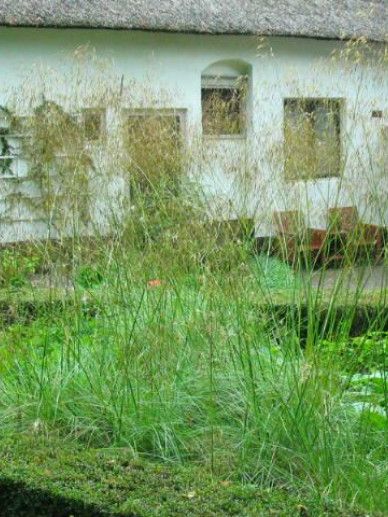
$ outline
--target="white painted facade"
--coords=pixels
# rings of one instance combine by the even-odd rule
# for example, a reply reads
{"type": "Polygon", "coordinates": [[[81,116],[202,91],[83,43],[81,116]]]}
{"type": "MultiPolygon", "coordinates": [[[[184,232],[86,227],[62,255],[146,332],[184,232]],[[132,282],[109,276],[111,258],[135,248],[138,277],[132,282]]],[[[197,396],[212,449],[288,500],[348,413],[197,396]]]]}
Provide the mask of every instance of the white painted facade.
{"type": "MultiPolygon", "coordinates": [[[[222,71],[234,66],[244,66],[249,73],[248,129],[245,137],[202,138],[203,158],[195,169],[214,205],[220,207],[224,217],[234,217],[239,214],[255,217],[257,236],[272,235],[272,214],[274,210],[291,209],[302,206],[311,227],[324,228],[326,224],[326,212],[329,207],[357,205],[364,221],[388,225],[388,160],[381,157],[387,152],[388,141],[384,142],[388,120],[388,73],[371,58],[355,62],[331,56],[345,48],[344,42],[298,38],[268,38],[264,43],[255,36],[220,36],[81,29],[0,28],[0,105],[6,106],[15,101],[15,92],[26,90],[25,77],[46,68],[63,72],[64,78],[73,65],[72,54],[87,44],[99,60],[110,62],[110,70],[124,79],[126,85],[135,80],[138,85],[145,84],[161,107],[184,111],[186,119],[186,135],[189,142],[201,139],[201,78],[207,68],[216,65],[222,71]],[[285,181],[283,152],[284,130],[284,99],[297,97],[316,98],[338,98],[344,100],[341,117],[342,151],[345,162],[343,177],[305,181],[285,181]],[[372,111],[383,111],[383,118],[372,118],[372,111]],[[243,171],[250,182],[239,180],[243,171]]],[[[21,208],[7,212],[7,195],[13,191],[13,178],[0,178],[0,241],[24,240],[47,235],[47,223],[21,208]]],[[[49,86],[50,100],[59,102],[72,86],[59,82],[49,86]]],[[[19,188],[33,196],[34,187],[27,176],[19,188]]],[[[118,182],[111,189],[121,188],[118,182]]],[[[138,104],[145,107],[143,98],[138,104]]]]}

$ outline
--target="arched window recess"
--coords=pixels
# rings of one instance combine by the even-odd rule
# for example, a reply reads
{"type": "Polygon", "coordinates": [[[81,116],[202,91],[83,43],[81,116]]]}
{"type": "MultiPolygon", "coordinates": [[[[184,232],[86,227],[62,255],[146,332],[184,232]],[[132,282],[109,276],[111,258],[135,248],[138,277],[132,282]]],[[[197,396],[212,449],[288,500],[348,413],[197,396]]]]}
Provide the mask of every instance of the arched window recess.
{"type": "Polygon", "coordinates": [[[248,64],[238,61],[222,61],[214,64],[204,70],[202,74],[201,81],[202,119],[202,130],[204,136],[216,138],[244,138],[247,132],[248,106],[250,67],[248,64]]]}

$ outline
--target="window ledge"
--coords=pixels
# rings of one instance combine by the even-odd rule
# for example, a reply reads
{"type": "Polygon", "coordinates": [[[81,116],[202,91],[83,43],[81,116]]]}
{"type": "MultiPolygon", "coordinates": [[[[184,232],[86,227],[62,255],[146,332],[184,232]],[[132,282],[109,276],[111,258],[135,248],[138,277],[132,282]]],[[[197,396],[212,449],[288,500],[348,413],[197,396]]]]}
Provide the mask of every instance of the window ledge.
{"type": "Polygon", "coordinates": [[[246,134],[241,134],[243,135],[203,135],[203,140],[209,141],[228,140],[235,140],[237,141],[246,140],[247,136],[246,134]]]}
{"type": "Polygon", "coordinates": [[[19,176],[15,175],[11,175],[7,174],[9,175],[0,175],[0,180],[15,180],[19,179],[19,176]]]}
{"type": "Polygon", "coordinates": [[[314,178],[285,178],[286,183],[291,183],[295,184],[300,183],[300,184],[305,183],[315,183],[323,181],[334,180],[340,180],[342,176],[340,175],[334,175],[330,176],[323,176],[314,178]]]}

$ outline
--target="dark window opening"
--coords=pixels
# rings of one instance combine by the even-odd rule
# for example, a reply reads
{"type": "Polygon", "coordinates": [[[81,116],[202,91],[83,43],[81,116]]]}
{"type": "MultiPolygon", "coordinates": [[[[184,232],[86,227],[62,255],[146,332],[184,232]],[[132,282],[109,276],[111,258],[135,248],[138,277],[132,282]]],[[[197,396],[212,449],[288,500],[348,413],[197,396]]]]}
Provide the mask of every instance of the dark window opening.
{"type": "Polygon", "coordinates": [[[92,142],[98,141],[101,137],[103,132],[103,126],[104,112],[101,110],[96,110],[88,109],[83,111],[82,118],[84,133],[87,141],[92,142]]]}
{"type": "Polygon", "coordinates": [[[203,87],[201,91],[202,103],[202,118],[203,134],[212,136],[233,135],[244,135],[245,131],[245,106],[246,88],[242,85],[237,86],[223,87],[203,87]]]}
{"type": "Polygon", "coordinates": [[[381,110],[373,110],[372,113],[372,118],[376,118],[381,119],[383,118],[383,111],[381,110]]]}
{"type": "Polygon", "coordinates": [[[285,99],[284,104],[285,160],[285,168],[286,178],[292,180],[298,180],[331,177],[339,176],[341,167],[341,111],[342,101],[338,99],[285,99]]]}

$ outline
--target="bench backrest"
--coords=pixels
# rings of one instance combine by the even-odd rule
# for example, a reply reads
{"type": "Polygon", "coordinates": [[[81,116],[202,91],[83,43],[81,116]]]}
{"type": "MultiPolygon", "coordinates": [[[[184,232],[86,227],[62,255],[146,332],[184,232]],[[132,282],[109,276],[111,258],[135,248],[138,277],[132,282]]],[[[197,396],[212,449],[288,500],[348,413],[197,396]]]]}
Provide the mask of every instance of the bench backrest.
{"type": "Polygon", "coordinates": [[[305,223],[302,211],[296,210],[290,211],[277,211],[273,213],[273,217],[276,228],[280,234],[295,235],[299,234],[304,233],[305,229],[305,223]]]}
{"type": "Polygon", "coordinates": [[[329,227],[331,231],[338,231],[347,233],[355,230],[359,222],[359,217],[357,208],[353,206],[348,207],[338,207],[332,208],[328,210],[328,219],[329,227]]]}

